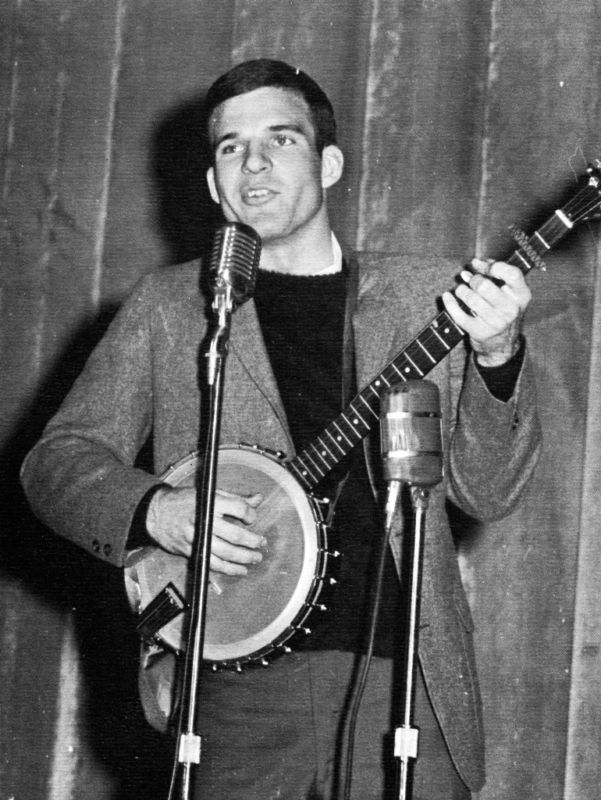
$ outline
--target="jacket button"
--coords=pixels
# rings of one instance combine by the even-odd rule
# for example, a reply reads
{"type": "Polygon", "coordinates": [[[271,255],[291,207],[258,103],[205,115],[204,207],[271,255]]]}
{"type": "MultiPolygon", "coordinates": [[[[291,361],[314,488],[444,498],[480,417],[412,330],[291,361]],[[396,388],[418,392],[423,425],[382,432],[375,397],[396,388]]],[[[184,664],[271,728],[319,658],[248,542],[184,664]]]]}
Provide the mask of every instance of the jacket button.
{"type": "Polygon", "coordinates": [[[100,548],[100,544],[98,540],[96,539],[94,539],[92,543],[92,548],[95,553],[99,552],[100,548]]]}
{"type": "Polygon", "coordinates": [[[104,555],[107,557],[111,554],[112,550],[112,549],[111,545],[107,543],[107,544],[104,545],[103,550],[104,555]]]}

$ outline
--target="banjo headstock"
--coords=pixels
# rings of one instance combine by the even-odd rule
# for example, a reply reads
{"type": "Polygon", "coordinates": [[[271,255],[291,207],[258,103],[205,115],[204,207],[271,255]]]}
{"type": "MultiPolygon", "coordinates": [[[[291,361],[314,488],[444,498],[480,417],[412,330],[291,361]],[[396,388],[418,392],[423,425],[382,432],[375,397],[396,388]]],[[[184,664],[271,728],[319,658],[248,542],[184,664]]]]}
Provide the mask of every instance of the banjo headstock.
{"type": "Polygon", "coordinates": [[[587,168],[588,178],[584,186],[562,207],[555,210],[553,214],[532,236],[528,236],[514,224],[509,228],[518,247],[507,261],[521,269],[525,274],[535,267],[542,270],[547,269],[542,257],[549,250],[580,222],[588,221],[600,217],[601,201],[601,161],[597,160],[587,168]]]}
{"type": "Polygon", "coordinates": [[[586,221],[599,218],[601,214],[601,160],[597,159],[587,168],[588,178],[586,184],[580,192],[564,207],[563,212],[573,225],[586,221]]]}

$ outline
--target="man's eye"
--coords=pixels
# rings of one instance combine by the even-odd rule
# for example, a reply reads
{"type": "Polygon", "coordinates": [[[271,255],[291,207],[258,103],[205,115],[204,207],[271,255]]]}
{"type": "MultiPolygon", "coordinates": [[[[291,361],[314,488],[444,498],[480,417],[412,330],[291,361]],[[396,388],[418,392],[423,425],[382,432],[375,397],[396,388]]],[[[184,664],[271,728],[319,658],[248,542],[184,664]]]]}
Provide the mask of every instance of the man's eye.
{"type": "Polygon", "coordinates": [[[218,152],[218,155],[228,155],[236,153],[239,149],[239,145],[235,143],[226,144],[222,145],[218,152]]]}
{"type": "Polygon", "coordinates": [[[294,144],[294,140],[290,136],[283,134],[277,134],[274,138],[274,143],[278,146],[282,147],[287,145],[294,144]]]}

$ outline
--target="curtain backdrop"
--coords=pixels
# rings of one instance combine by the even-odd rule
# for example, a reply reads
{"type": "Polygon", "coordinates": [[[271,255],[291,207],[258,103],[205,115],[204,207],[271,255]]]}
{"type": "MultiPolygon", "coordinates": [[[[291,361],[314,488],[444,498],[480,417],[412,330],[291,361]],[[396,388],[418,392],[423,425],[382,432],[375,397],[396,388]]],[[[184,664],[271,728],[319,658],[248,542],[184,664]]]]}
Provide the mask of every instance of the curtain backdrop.
{"type": "MultiPolygon", "coordinates": [[[[206,239],[215,215],[203,184],[206,160],[199,143],[198,101],[212,80],[234,63],[255,56],[279,57],[303,68],[323,85],[336,107],[346,164],[345,180],[331,192],[332,218],[340,237],[359,248],[449,254],[460,264],[473,255],[507,256],[512,250],[511,222],[528,232],[572,194],[589,161],[601,156],[599,81],[601,27],[598,0],[518,2],[507,0],[224,0],[101,0],[2,0],[0,34],[0,349],[0,451],[2,455],[0,594],[0,784],[2,797],[37,800],[131,800],[140,796],[166,797],[167,766],[158,740],[142,721],[136,698],[136,642],[118,574],[41,528],[29,513],[15,476],[20,462],[67,390],[125,294],[144,272],[165,263],[194,257],[206,239]]],[[[525,327],[535,362],[545,445],[535,479],[519,509],[509,519],[482,527],[457,519],[461,567],[475,617],[488,746],[488,782],[479,800],[596,800],[601,782],[599,750],[601,678],[599,604],[600,548],[601,348],[598,223],[581,224],[547,260],[548,271],[530,276],[534,298],[525,327]]]]}

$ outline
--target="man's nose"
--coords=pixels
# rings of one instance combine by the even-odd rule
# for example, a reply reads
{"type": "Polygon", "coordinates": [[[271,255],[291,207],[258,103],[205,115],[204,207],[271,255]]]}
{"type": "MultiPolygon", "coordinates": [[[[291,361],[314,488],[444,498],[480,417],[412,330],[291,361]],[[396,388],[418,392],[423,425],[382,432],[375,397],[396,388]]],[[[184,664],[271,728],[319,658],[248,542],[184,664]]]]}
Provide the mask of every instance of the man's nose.
{"type": "Polygon", "coordinates": [[[268,169],[272,165],[264,147],[260,144],[250,144],[247,148],[242,167],[244,172],[254,173],[258,173],[268,169]]]}

